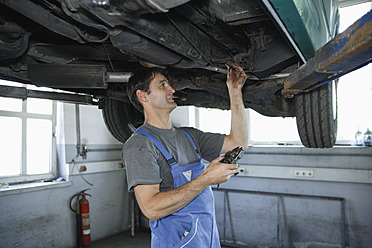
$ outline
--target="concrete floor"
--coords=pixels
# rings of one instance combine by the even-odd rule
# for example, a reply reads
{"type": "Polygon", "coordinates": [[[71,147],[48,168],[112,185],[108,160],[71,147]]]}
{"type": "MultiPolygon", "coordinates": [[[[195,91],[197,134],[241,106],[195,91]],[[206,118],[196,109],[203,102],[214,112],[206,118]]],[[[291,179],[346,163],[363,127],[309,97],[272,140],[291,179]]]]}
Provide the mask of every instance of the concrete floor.
{"type": "MultiPolygon", "coordinates": [[[[98,241],[92,242],[89,246],[89,248],[150,248],[151,246],[151,235],[150,230],[143,230],[135,232],[135,237],[131,237],[130,232],[130,231],[125,232],[117,234],[112,236],[98,241]]],[[[221,247],[223,248],[234,247],[234,246],[226,246],[222,245],[221,247]]]]}
{"type": "Polygon", "coordinates": [[[98,241],[92,242],[89,246],[89,248],[149,248],[151,243],[150,244],[151,236],[150,231],[140,231],[136,232],[135,237],[131,237],[130,232],[130,231],[125,232],[121,233],[115,235],[98,241]]]}

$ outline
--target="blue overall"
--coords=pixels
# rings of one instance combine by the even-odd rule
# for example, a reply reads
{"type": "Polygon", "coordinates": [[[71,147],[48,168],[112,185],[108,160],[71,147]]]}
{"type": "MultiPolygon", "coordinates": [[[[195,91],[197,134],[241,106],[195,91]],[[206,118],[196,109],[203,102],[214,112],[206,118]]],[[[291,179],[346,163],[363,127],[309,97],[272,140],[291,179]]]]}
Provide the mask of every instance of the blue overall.
{"type": "MultiPolygon", "coordinates": [[[[178,211],[170,215],[154,221],[150,221],[151,235],[151,248],[159,247],[163,248],[168,247],[175,247],[179,248],[183,247],[210,248],[220,247],[219,237],[215,217],[215,213],[214,198],[211,187],[208,187],[187,205],[178,211]]],[[[165,158],[170,166],[174,182],[174,188],[178,188],[199,176],[205,170],[205,166],[201,158],[191,137],[187,132],[183,130],[187,135],[193,145],[196,152],[199,158],[199,162],[194,163],[183,166],[179,166],[175,160],[158,140],[148,132],[142,129],[138,129],[137,132],[149,137],[165,158]]]]}

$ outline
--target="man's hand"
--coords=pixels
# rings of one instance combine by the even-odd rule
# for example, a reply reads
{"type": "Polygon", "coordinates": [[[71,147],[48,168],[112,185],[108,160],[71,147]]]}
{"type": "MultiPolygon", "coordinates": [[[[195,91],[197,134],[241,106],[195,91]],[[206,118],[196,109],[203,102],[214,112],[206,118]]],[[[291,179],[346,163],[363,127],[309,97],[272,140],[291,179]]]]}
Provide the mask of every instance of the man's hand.
{"type": "Polygon", "coordinates": [[[217,159],[213,160],[203,173],[196,178],[178,188],[162,192],[159,191],[159,184],[145,185],[138,185],[134,187],[134,192],[140,207],[145,216],[151,220],[154,221],[165,216],[172,214],[185,206],[201,193],[205,189],[212,185],[227,182],[231,176],[238,172],[238,164],[228,164],[219,162],[224,158],[219,156],[217,159]]]}
{"type": "Polygon", "coordinates": [[[223,156],[217,158],[211,162],[204,172],[200,175],[204,182],[208,182],[209,185],[213,185],[227,182],[229,178],[233,175],[238,172],[238,164],[228,164],[219,162],[224,158],[223,156]]]}
{"type": "Polygon", "coordinates": [[[227,70],[228,70],[227,79],[227,86],[231,89],[238,89],[240,90],[243,86],[247,78],[247,76],[241,66],[236,63],[228,61],[226,64],[227,70]]]}

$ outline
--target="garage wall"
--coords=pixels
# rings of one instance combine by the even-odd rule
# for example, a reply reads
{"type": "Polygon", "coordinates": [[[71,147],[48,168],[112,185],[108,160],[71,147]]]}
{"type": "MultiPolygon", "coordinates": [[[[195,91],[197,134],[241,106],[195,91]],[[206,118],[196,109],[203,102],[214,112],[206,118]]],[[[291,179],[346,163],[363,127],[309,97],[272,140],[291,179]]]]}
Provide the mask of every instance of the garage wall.
{"type": "MultiPolygon", "coordinates": [[[[372,242],[372,175],[372,148],[338,148],[322,150],[301,148],[269,147],[249,147],[239,165],[245,170],[227,183],[221,185],[221,189],[233,189],[249,191],[242,193],[228,193],[227,198],[224,191],[215,191],[217,219],[221,238],[242,245],[270,247],[287,247],[289,243],[294,247],[340,247],[343,238],[348,247],[369,247],[372,242]],[[332,198],[343,198],[345,203],[345,213],[346,233],[341,233],[341,202],[332,198]],[[312,171],[314,176],[306,178],[295,177],[295,171],[312,171]],[[310,198],[306,196],[320,196],[321,198],[310,198]]],[[[76,247],[76,230],[74,213],[69,210],[68,202],[71,196],[86,188],[91,188],[89,192],[93,197],[89,198],[91,211],[91,233],[93,241],[130,229],[131,196],[127,193],[125,171],[120,165],[120,150],[103,152],[88,152],[86,160],[77,155],[76,146],[76,126],[75,105],[63,104],[64,124],[59,131],[59,160],[61,172],[69,181],[58,187],[45,186],[36,191],[22,189],[13,194],[4,194],[0,191],[0,247],[45,247],[76,247]],[[83,165],[87,166],[87,171],[82,173],[84,180],[76,169],[83,165]],[[88,185],[84,179],[94,185],[88,185]]],[[[108,132],[104,125],[100,110],[91,106],[80,106],[81,136],[88,148],[120,149],[121,145],[108,132]]],[[[180,126],[187,125],[197,118],[184,107],[171,115],[176,125],[180,126]]]]}
{"type": "Polygon", "coordinates": [[[69,208],[69,198],[80,191],[89,187],[92,189],[86,193],[92,194],[92,198],[88,197],[90,203],[91,233],[92,240],[100,239],[122,231],[129,228],[129,219],[126,217],[129,206],[128,196],[124,190],[124,173],[109,172],[88,175],[85,177],[88,181],[93,182],[94,186],[89,186],[77,176],[72,177],[72,185],[64,187],[0,196],[0,206],[1,210],[0,227],[0,247],[8,248],[11,247],[76,247],[76,226],[75,215],[69,208]]]}
{"type": "Polygon", "coordinates": [[[266,147],[251,147],[246,150],[240,164],[243,172],[219,187],[223,190],[215,190],[217,219],[221,238],[228,242],[257,247],[327,247],[339,247],[343,244],[347,247],[370,247],[372,240],[372,148],[364,147],[345,148],[339,147],[323,150],[302,148],[266,147]],[[298,175],[297,172],[313,173],[311,177],[298,175]],[[226,193],[223,189],[241,190],[241,192],[232,192],[226,193]]]}
{"type": "Polygon", "coordinates": [[[28,188],[21,188],[12,192],[0,192],[0,247],[76,247],[76,222],[75,215],[69,208],[69,201],[71,197],[82,190],[90,188],[88,192],[93,197],[87,197],[90,203],[91,235],[92,240],[98,240],[129,229],[130,225],[131,196],[127,191],[125,172],[120,163],[122,145],[111,136],[105,127],[100,110],[94,106],[80,106],[81,138],[88,148],[112,149],[117,147],[115,151],[88,152],[86,160],[77,155],[76,142],[76,125],[75,104],[63,104],[63,108],[58,109],[63,113],[63,123],[58,128],[58,157],[60,173],[68,181],[54,185],[50,183],[37,183],[37,190],[28,188]],[[81,177],[77,169],[81,166],[86,166],[87,170],[81,177]],[[87,184],[84,179],[93,185],[87,184]],[[75,164],[70,162],[74,160],[75,164]]]}

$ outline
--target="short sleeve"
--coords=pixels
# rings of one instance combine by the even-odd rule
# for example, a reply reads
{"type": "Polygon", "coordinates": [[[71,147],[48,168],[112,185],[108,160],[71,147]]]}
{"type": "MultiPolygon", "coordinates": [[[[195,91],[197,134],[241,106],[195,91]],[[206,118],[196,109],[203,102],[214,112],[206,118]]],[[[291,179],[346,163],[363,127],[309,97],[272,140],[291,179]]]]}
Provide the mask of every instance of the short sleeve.
{"type": "Polygon", "coordinates": [[[156,159],[156,158],[150,148],[145,145],[137,146],[134,141],[132,145],[126,144],[124,147],[122,155],[122,160],[125,166],[127,175],[128,186],[128,190],[132,193],[134,187],[139,184],[159,184],[162,180],[160,176],[160,168],[156,159]]]}

